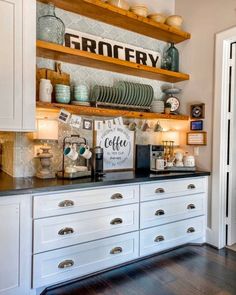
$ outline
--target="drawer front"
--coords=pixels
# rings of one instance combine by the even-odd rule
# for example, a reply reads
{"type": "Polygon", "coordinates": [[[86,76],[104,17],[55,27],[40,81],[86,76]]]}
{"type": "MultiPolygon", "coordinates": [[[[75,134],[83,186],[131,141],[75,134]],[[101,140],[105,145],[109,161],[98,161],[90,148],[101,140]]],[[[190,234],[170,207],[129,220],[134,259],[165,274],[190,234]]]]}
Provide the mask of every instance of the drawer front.
{"type": "Polygon", "coordinates": [[[145,202],[141,203],[140,210],[140,225],[141,229],[161,225],[167,223],[174,222],[179,220],[186,219],[206,214],[205,213],[205,207],[206,199],[204,194],[195,194],[197,195],[192,195],[181,197],[164,199],[155,201],[145,202]]]}
{"type": "Polygon", "coordinates": [[[135,203],[139,202],[139,185],[132,185],[130,186],[115,186],[103,188],[98,188],[87,190],[82,190],[62,192],[55,193],[44,195],[38,195],[34,196],[34,218],[40,218],[72,213],[109,207],[135,203]]]}
{"type": "Polygon", "coordinates": [[[126,234],[80,245],[65,248],[40,254],[34,255],[33,262],[33,287],[36,288],[51,284],[68,280],[75,278],[101,270],[138,258],[139,246],[138,232],[126,234]]]}
{"type": "Polygon", "coordinates": [[[174,197],[178,196],[185,195],[200,193],[206,192],[206,178],[202,177],[200,178],[191,178],[178,180],[160,181],[152,183],[144,184],[143,183],[140,187],[140,191],[141,201],[155,200],[160,199],[174,197]]]}
{"type": "Polygon", "coordinates": [[[34,253],[37,253],[63,247],[70,246],[76,244],[90,241],[111,236],[125,233],[138,230],[139,226],[139,206],[138,204],[123,206],[118,207],[73,214],[34,220],[34,253]]]}
{"type": "Polygon", "coordinates": [[[140,255],[143,256],[169,249],[179,245],[187,243],[195,240],[199,238],[205,237],[205,217],[198,217],[191,219],[177,222],[148,229],[142,230],[140,233],[140,255]]]}

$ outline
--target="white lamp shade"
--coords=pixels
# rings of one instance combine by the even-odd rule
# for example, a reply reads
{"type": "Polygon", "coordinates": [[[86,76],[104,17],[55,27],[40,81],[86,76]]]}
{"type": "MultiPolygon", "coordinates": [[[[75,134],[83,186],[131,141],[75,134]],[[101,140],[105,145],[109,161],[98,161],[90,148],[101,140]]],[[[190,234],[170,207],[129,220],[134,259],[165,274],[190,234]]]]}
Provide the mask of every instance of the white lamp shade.
{"type": "Polygon", "coordinates": [[[170,141],[174,142],[174,146],[179,146],[180,144],[180,136],[178,131],[175,131],[172,130],[168,131],[162,132],[162,136],[161,140],[164,141],[170,141]]]}
{"type": "Polygon", "coordinates": [[[37,119],[37,130],[34,137],[35,139],[44,140],[58,140],[58,123],[56,120],[52,120],[45,118],[41,119],[37,119]]]}

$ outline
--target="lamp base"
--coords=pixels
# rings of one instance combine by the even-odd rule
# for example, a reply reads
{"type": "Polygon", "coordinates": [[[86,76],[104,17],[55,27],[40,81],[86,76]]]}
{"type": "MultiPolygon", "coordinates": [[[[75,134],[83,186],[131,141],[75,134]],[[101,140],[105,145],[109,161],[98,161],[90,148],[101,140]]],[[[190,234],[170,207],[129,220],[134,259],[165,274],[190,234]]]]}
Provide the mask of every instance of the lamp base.
{"type": "Polygon", "coordinates": [[[38,171],[36,175],[37,178],[44,179],[52,179],[56,177],[55,173],[50,172],[50,171],[46,173],[41,171],[38,171]]]}
{"type": "Polygon", "coordinates": [[[41,160],[40,161],[41,167],[38,172],[37,171],[36,177],[42,179],[51,179],[56,177],[55,172],[54,174],[51,170],[51,159],[53,156],[53,155],[49,153],[49,151],[50,147],[46,146],[41,147],[41,148],[43,151],[44,152],[37,157],[41,160]]]}

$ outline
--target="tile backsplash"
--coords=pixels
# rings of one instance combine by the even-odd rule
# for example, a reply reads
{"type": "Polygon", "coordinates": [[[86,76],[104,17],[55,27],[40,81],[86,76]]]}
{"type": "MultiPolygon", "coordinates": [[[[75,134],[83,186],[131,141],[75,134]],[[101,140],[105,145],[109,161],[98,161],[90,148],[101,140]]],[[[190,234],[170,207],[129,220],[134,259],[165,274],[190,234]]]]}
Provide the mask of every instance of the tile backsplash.
{"type": "MultiPolygon", "coordinates": [[[[160,52],[162,53],[166,46],[166,43],[128,31],[115,27],[72,13],[64,11],[60,9],[56,9],[57,16],[60,17],[68,28],[84,32],[106,38],[160,52]]],[[[41,143],[32,140],[32,134],[22,133],[0,133],[0,139],[3,143],[3,170],[7,173],[15,177],[27,177],[34,176],[39,164],[39,160],[34,158],[34,146],[41,143]]],[[[113,85],[113,83],[120,80],[124,80],[139,83],[145,83],[151,85],[154,90],[154,95],[155,99],[161,99],[162,95],[161,88],[165,83],[158,81],[125,75],[67,63],[62,63],[62,71],[69,73],[71,76],[71,84],[85,84],[90,90],[95,84],[106,85],[113,85]]],[[[53,170],[56,171],[61,168],[62,150],[62,143],[64,136],[74,133],[86,137],[91,147],[93,137],[92,132],[76,129],[59,122],[59,141],[50,143],[53,155],[53,170]]],[[[136,143],[146,144],[151,143],[155,144],[159,143],[159,135],[151,131],[145,132],[137,131],[136,136],[136,143]]],[[[162,121],[162,126],[167,129],[172,128],[176,128],[183,131],[187,129],[187,122],[167,121],[162,121]]],[[[40,68],[49,68],[54,69],[54,61],[42,58],[37,58],[37,66],[40,68]]],[[[37,3],[37,17],[41,16],[45,11],[45,4],[37,3]]],[[[149,121],[150,125],[154,126],[157,121],[149,121]]],[[[184,144],[184,131],[182,134],[182,141],[184,144]]],[[[38,113],[38,117],[46,114],[38,113]]]]}

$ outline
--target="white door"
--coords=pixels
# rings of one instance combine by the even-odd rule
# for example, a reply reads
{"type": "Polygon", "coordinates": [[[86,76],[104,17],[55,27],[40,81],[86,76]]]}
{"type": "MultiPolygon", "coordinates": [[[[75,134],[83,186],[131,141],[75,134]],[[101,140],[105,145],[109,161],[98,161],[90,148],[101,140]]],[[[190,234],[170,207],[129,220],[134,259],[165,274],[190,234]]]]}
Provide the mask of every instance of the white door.
{"type": "Polygon", "coordinates": [[[229,70],[229,90],[228,113],[228,137],[227,166],[227,180],[226,203],[226,226],[227,238],[226,236],[227,245],[230,246],[236,243],[236,43],[231,43],[231,60],[229,70]]]}

